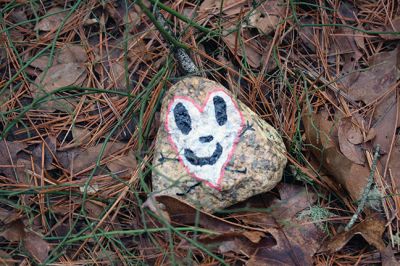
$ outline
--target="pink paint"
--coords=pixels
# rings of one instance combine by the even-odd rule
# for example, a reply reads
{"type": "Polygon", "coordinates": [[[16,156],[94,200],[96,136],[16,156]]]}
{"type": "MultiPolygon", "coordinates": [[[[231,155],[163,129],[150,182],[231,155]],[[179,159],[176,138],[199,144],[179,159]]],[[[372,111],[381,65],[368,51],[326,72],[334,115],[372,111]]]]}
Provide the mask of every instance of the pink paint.
{"type": "Polygon", "coordinates": [[[233,155],[240,138],[240,133],[242,132],[244,125],[244,119],[243,115],[240,111],[236,101],[234,101],[230,95],[226,93],[224,89],[220,88],[216,88],[216,89],[208,93],[205,101],[201,106],[191,98],[186,96],[175,96],[170,102],[167,109],[165,123],[165,129],[168,134],[168,139],[174,150],[178,156],[179,161],[186,170],[189,175],[196,179],[200,181],[204,181],[209,186],[220,191],[221,191],[221,185],[222,179],[225,173],[225,169],[227,165],[231,159],[233,155]],[[231,100],[234,106],[237,110],[240,116],[241,123],[239,129],[233,142],[232,148],[228,154],[228,157],[224,163],[221,169],[220,174],[217,180],[217,185],[214,185],[213,183],[206,181],[190,171],[190,169],[185,164],[173,139],[170,133],[170,129],[168,123],[168,114],[170,113],[172,106],[175,102],[175,100],[180,99],[190,102],[198,109],[200,113],[203,113],[206,106],[212,94],[220,91],[227,95],[231,100]]]}

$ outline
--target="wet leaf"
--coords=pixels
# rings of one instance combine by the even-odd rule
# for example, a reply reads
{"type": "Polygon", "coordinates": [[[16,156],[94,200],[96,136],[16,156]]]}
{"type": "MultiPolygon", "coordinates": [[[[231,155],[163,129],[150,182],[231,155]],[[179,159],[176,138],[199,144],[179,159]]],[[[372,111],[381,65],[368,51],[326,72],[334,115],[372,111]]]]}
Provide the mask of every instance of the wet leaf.
{"type": "Polygon", "coordinates": [[[365,163],[365,158],[362,150],[360,145],[355,145],[363,142],[363,136],[360,129],[354,124],[351,117],[346,117],[339,120],[338,131],[338,138],[340,150],[347,158],[353,162],[361,165],[365,163]]]}
{"type": "Polygon", "coordinates": [[[54,31],[58,29],[62,22],[65,18],[67,14],[65,10],[60,7],[54,7],[49,9],[46,13],[46,17],[45,17],[41,20],[39,22],[34,28],[34,30],[49,31],[54,31]]]}

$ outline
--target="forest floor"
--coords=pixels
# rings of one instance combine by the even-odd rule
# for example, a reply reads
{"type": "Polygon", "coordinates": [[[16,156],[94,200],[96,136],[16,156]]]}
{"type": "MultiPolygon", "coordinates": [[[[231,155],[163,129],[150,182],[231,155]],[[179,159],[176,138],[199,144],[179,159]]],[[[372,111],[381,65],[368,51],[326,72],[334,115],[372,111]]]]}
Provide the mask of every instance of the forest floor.
{"type": "Polygon", "coordinates": [[[394,0],[321,1],[267,0],[167,1],[162,4],[152,1],[166,18],[175,34],[176,45],[186,47],[199,70],[197,74],[221,83],[255,112],[279,131],[286,145],[288,162],[281,182],[275,189],[215,214],[200,212],[179,199],[164,197],[165,210],[157,214],[142,206],[151,192],[152,158],[157,131],[160,126],[160,104],[166,91],[183,76],[167,42],[149,15],[143,12],[143,6],[153,9],[147,1],[99,1],[18,1],[0,1],[0,265],[92,265],[135,265],[140,264],[225,265],[396,265],[400,257],[400,131],[399,69],[400,65],[400,4],[394,0]]]}

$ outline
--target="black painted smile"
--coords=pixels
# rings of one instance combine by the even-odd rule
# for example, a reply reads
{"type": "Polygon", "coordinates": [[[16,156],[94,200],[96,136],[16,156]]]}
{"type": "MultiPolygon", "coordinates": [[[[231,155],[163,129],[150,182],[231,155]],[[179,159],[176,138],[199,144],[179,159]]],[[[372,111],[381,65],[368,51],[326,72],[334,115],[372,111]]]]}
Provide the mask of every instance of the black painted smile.
{"type": "Polygon", "coordinates": [[[200,157],[196,156],[194,152],[190,149],[185,149],[184,151],[184,155],[187,160],[193,165],[198,166],[211,165],[215,164],[220,157],[223,152],[223,150],[222,146],[218,143],[217,142],[216,147],[216,148],[212,155],[208,157],[200,157]]]}

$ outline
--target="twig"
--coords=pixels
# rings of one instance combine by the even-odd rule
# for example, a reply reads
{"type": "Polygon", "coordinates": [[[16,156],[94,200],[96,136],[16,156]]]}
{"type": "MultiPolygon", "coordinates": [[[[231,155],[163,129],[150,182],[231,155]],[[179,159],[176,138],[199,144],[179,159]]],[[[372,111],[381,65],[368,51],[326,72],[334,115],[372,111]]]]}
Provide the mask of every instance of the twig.
{"type": "Polygon", "coordinates": [[[183,44],[177,40],[171,28],[164,17],[160,12],[156,4],[153,9],[155,14],[154,14],[143,4],[142,0],[138,0],[137,3],[142,10],[148,17],[159,31],[171,47],[171,51],[173,52],[175,58],[179,63],[181,67],[185,74],[192,75],[199,72],[197,67],[185,50],[189,48],[187,45],[183,44]]]}
{"type": "Polygon", "coordinates": [[[373,159],[370,173],[368,177],[368,181],[366,186],[365,187],[362,195],[360,200],[360,204],[358,206],[356,211],[353,215],[351,219],[345,228],[345,231],[349,231],[354,224],[360,214],[364,208],[365,205],[374,179],[374,174],[376,169],[377,163],[379,156],[380,147],[378,143],[375,151],[373,159]]]}

